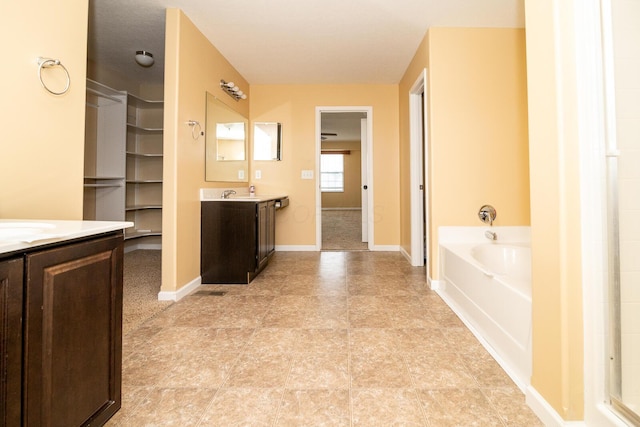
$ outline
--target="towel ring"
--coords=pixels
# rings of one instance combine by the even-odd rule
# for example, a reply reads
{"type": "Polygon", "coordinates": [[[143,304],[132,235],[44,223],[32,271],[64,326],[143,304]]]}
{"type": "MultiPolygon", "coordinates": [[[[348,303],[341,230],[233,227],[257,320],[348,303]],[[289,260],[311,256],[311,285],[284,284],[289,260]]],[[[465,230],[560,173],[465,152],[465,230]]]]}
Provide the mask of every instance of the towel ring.
{"type": "Polygon", "coordinates": [[[70,75],[66,67],[57,59],[39,57],[38,60],[39,67],[38,70],[38,76],[41,83],[44,88],[50,93],[57,96],[65,94],[69,90],[70,84],[70,75]],[[59,66],[65,71],[67,81],[65,86],[63,90],[59,92],[54,91],[49,88],[44,82],[42,76],[42,68],[50,68],[55,66],[59,66]]]}
{"type": "Polygon", "coordinates": [[[188,120],[187,124],[192,127],[192,137],[194,140],[198,140],[200,135],[202,134],[201,130],[201,126],[199,122],[200,121],[192,120],[188,120]]]}

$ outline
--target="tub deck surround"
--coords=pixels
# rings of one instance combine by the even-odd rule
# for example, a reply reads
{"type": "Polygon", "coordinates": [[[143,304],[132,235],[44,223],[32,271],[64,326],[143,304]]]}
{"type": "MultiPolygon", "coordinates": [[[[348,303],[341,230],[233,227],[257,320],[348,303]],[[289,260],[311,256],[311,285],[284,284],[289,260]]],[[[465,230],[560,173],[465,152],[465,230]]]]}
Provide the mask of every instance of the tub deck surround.
{"type": "Polygon", "coordinates": [[[26,219],[0,219],[0,255],[12,253],[47,245],[60,243],[71,240],[128,228],[133,226],[133,222],[119,221],[94,221],[72,220],[26,219]]]}
{"type": "Polygon", "coordinates": [[[437,292],[450,307],[472,331],[519,387],[523,390],[530,384],[531,368],[531,280],[530,227],[483,227],[443,227],[439,228],[440,266],[441,285],[437,292]],[[491,241],[483,235],[489,229],[497,234],[497,240],[491,241]]]}

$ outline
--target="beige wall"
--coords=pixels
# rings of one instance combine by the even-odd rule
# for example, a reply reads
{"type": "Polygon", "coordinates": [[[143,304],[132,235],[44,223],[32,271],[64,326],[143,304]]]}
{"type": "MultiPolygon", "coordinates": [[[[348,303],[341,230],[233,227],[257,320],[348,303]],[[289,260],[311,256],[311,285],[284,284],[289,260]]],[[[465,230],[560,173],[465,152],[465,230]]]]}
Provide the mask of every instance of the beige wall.
{"type": "Polygon", "coordinates": [[[573,4],[555,0],[525,0],[528,86],[529,100],[529,144],[531,179],[531,230],[532,236],[533,362],[532,385],[564,420],[583,420],[583,343],[580,215],[579,152],[576,116],[577,99],[574,55],[575,49],[573,4]]]}
{"type": "MultiPolygon", "coordinates": [[[[0,99],[0,157],[2,161],[0,171],[0,218],[82,219],[83,190],[85,92],[88,0],[61,0],[56,2],[22,2],[4,1],[0,3],[0,36],[5,64],[0,70],[0,79],[3,83],[0,99]],[[62,96],[50,95],[39,83],[37,58],[41,56],[59,59],[68,70],[71,78],[70,90],[62,96]]],[[[60,67],[43,70],[43,79],[55,90],[62,90],[66,81],[60,67]]]]}
{"type": "Polygon", "coordinates": [[[348,150],[349,154],[344,155],[344,192],[323,192],[321,196],[322,200],[322,208],[361,208],[362,204],[361,179],[361,145],[360,141],[322,141],[322,149],[344,150],[348,150]]]}
{"type": "Polygon", "coordinates": [[[399,245],[399,224],[398,113],[398,85],[251,85],[251,120],[279,122],[283,124],[283,159],[279,162],[252,162],[250,170],[262,170],[262,180],[254,180],[258,193],[284,192],[290,195],[290,206],[278,212],[276,227],[276,245],[316,245],[316,192],[317,184],[316,157],[316,106],[373,106],[373,169],[374,181],[371,186],[374,196],[374,245],[399,245]],[[301,180],[302,169],[314,170],[314,180],[301,180]]]}
{"type": "Polygon", "coordinates": [[[249,101],[236,102],[221,90],[219,83],[220,79],[236,82],[251,97],[248,83],[228,62],[179,9],[168,9],[166,14],[165,71],[164,151],[163,170],[163,220],[162,291],[172,292],[197,279],[200,274],[200,212],[199,189],[205,187],[236,187],[241,184],[204,182],[205,137],[200,137],[197,141],[192,138],[191,128],[185,123],[189,120],[199,120],[204,129],[206,97],[207,91],[228,102],[229,106],[249,118],[249,101]]]}
{"type": "Polygon", "coordinates": [[[529,225],[529,189],[526,72],[524,29],[512,29],[432,28],[418,50],[400,85],[402,167],[402,247],[410,254],[410,212],[409,165],[411,152],[409,140],[408,93],[422,69],[428,66],[429,136],[430,154],[429,174],[431,257],[431,278],[437,278],[438,226],[482,226],[476,214],[483,204],[492,204],[497,209],[497,218],[493,225],[529,225]]]}

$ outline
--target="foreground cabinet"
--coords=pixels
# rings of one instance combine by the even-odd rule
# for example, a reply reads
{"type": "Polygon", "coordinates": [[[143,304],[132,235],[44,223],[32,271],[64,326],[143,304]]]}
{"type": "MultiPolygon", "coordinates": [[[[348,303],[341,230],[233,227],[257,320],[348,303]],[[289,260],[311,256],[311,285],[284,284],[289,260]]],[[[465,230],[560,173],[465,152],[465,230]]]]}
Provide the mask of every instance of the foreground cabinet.
{"type": "Polygon", "coordinates": [[[201,206],[201,268],[202,284],[248,284],[267,264],[275,250],[275,200],[257,202],[217,201],[202,201],[201,206]]]}
{"type": "Polygon", "coordinates": [[[0,406],[3,410],[4,426],[76,426],[104,424],[121,406],[122,292],[123,233],[112,234],[26,253],[22,257],[0,262],[0,282],[2,286],[2,351],[8,353],[7,382],[2,382],[3,391],[0,406]],[[24,294],[24,302],[18,300],[24,294]],[[21,318],[22,326],[16,321],[21,318]]]}

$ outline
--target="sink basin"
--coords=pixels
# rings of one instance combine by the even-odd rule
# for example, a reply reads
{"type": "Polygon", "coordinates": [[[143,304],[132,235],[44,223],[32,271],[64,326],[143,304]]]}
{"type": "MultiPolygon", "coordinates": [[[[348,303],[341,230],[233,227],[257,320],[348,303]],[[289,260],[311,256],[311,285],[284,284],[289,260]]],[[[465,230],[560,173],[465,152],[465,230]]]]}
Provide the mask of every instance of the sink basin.
{"type": "Polygon", "coordinates": [[[55,229],[55,225],[49,223],[35,222],[4,222],[0,224],[0,241],[26,241],[28,242],[55,237],[51,234],[51,230],[55,229]]]}

